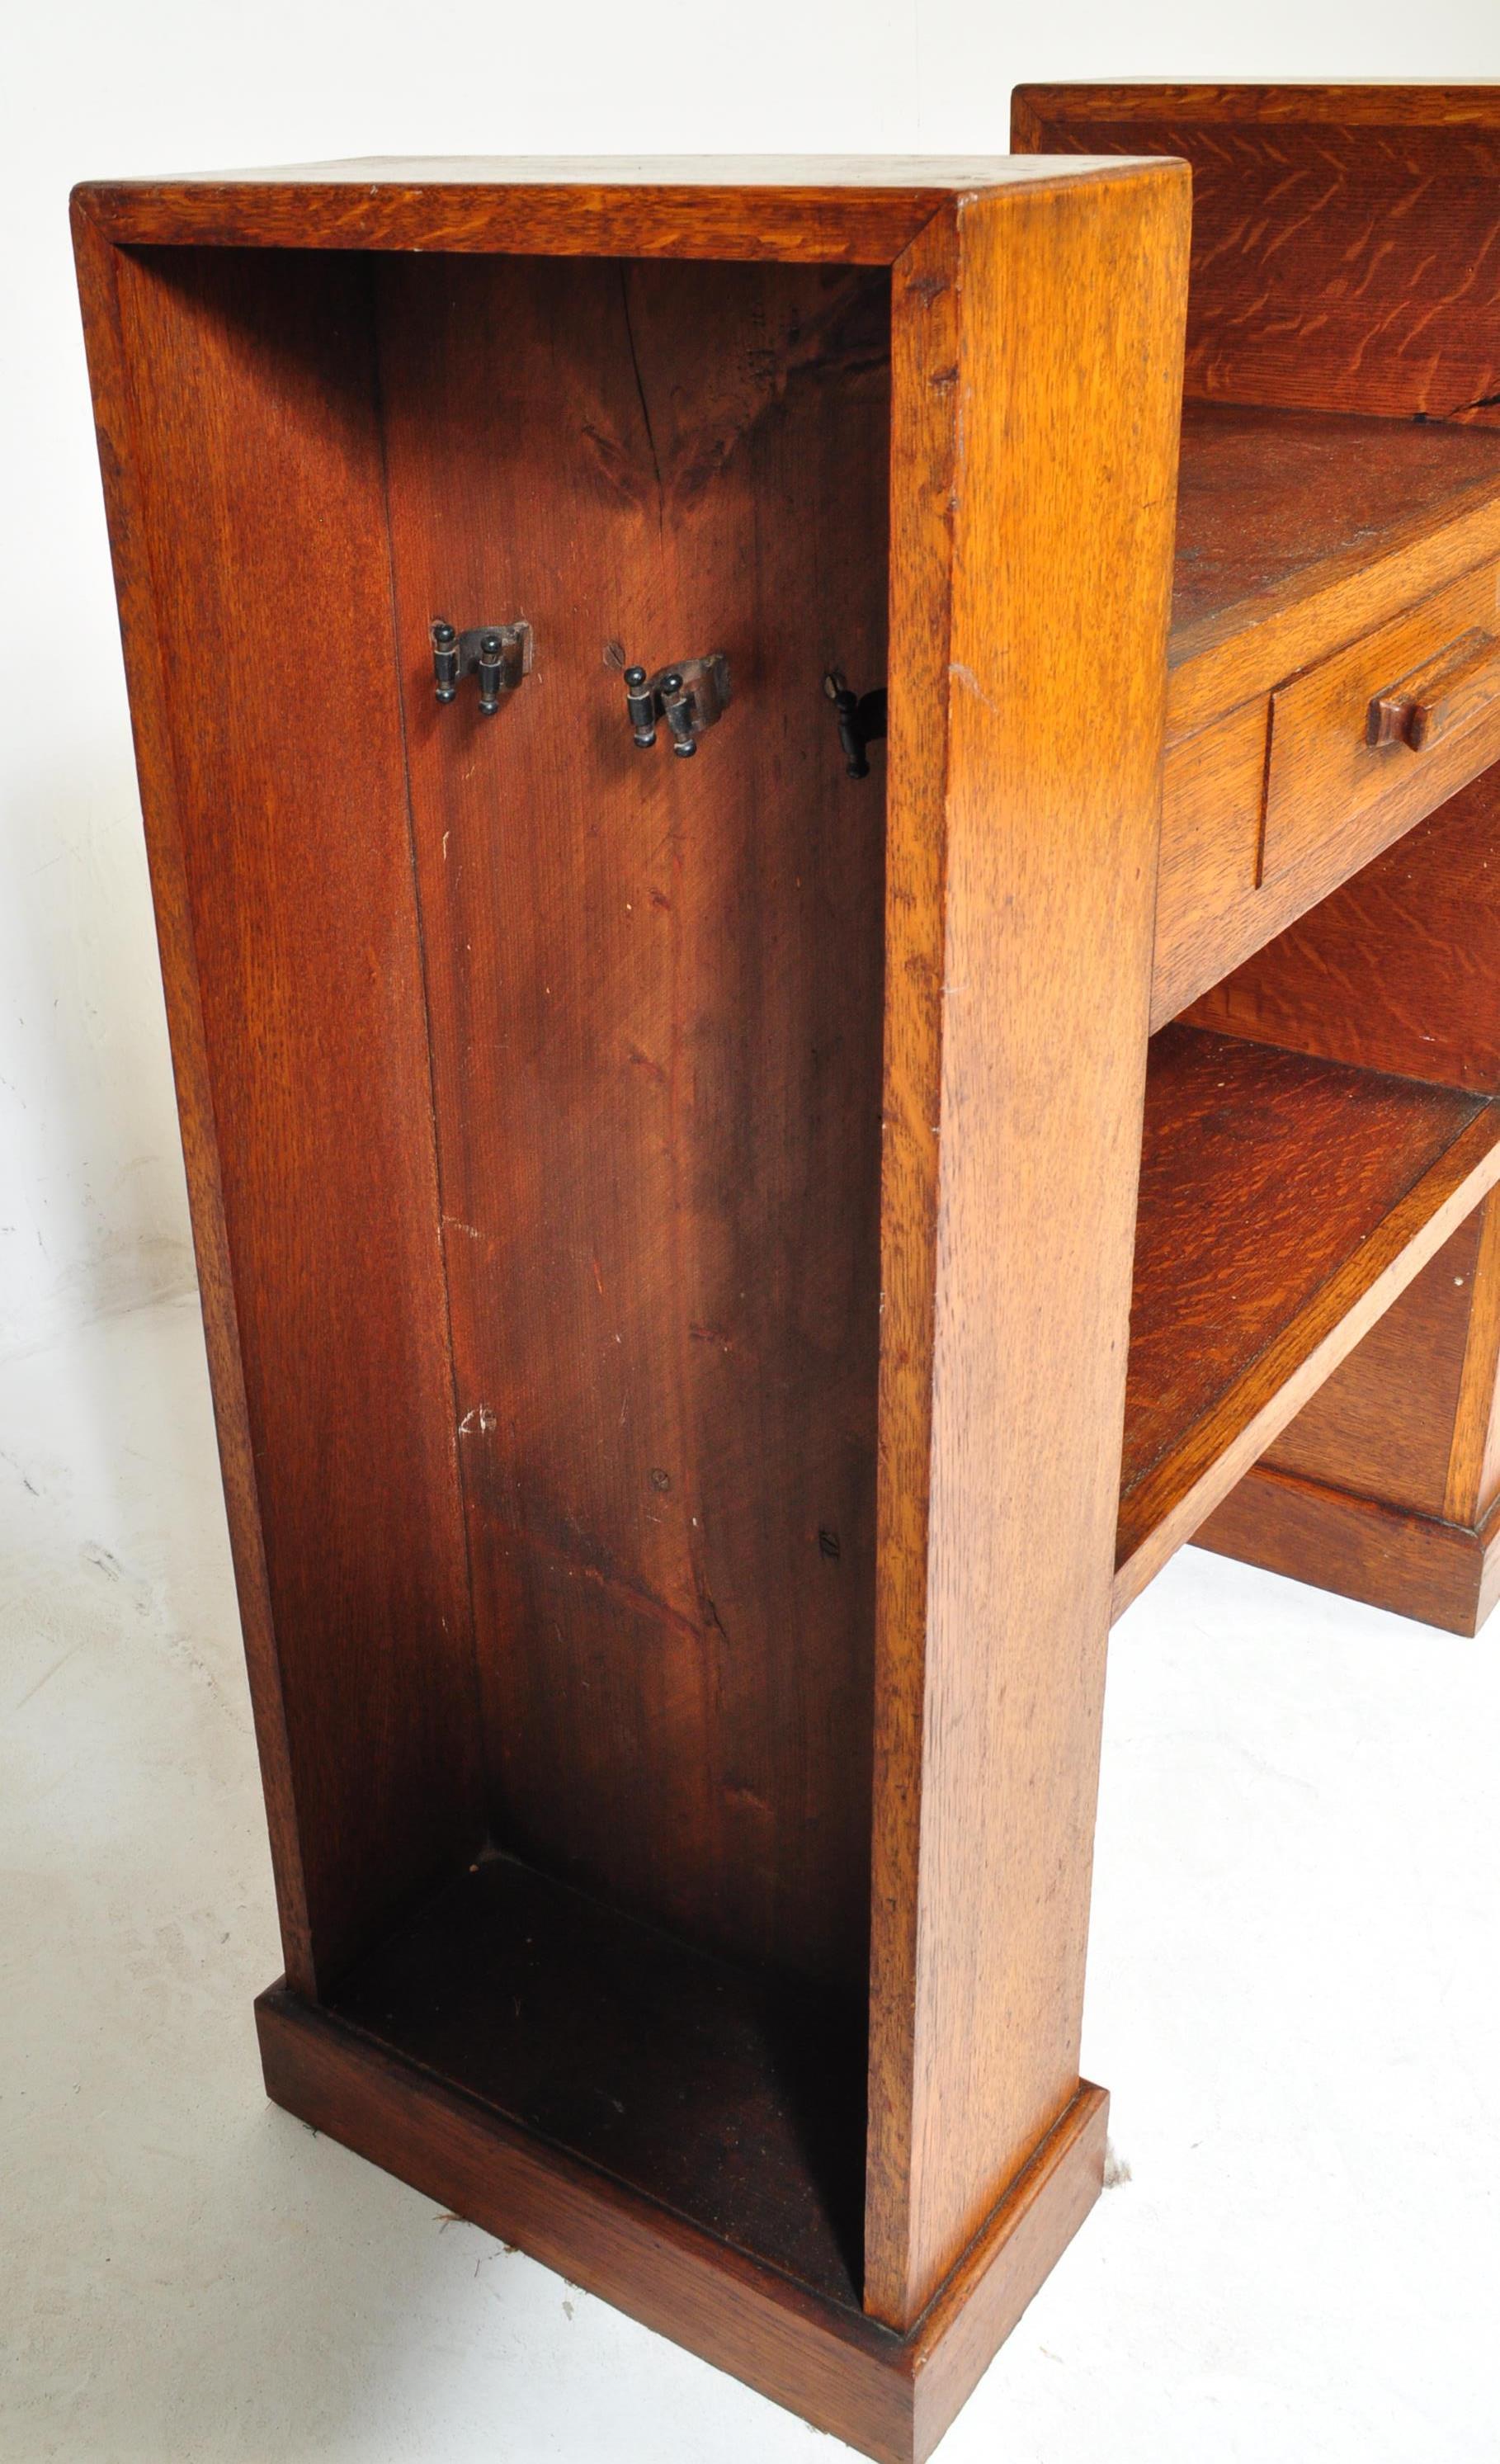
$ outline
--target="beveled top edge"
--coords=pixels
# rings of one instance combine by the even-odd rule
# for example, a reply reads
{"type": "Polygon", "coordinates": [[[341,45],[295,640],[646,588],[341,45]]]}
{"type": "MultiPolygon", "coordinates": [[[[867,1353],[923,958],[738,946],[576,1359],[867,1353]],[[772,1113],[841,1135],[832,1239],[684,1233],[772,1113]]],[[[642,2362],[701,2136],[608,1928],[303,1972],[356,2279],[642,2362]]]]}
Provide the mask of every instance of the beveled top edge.
{"type": "Polygon", "coordinates": [[[1066,155],[971,158],[862,157],[386,159],[170,181],[87,182],[73,191],[76,219],[114,247],[199,246],[391,252],[682,257],[893,265],[932,217],[1020,192],[1187,176],[1186,167],[1159,157],[1066,155]]]}
{"type": "MultiPolygon", "coordinates": [[[[871,191],[960,193],[1036,179],[1041,157],[1002,154],[982,157],[873,155],[521,156],[364,157],[283,165],[85,181],[76,194],[268,187],[343,187],[354,188],[510,187],[781,189],[807,192],[871,191]]],[[[1085,158],[1055,157],[1058,174],[1074,171],[1085,158]]],[[[1124,157],[1097,157],[1097,167],[1117,168],[1124,157]]]]}

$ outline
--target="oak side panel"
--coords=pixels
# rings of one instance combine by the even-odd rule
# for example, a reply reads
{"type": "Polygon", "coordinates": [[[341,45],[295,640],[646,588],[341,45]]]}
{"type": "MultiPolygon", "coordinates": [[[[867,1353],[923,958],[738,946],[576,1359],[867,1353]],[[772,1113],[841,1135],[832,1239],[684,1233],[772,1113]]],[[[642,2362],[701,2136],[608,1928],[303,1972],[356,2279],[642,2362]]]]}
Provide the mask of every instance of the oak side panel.
{"type": "Polygon", "coordinates": [[[1190,397],[1399,416],[1493,418],[1500,388],[1500,88],[1144,86],[1025,87],[1015,96],[1013,140],[1020,151],[1176,155],[1191,163],[1194,182],[1193,253],[1185,371],[1190,397]]]}
{"type": "Polygon", "coordinates": [[[937,216],[893,274],[890,729],[887,803],[886,1000],[882,1169],[879,1396],[870,2052],[865,2259],[867,2304],[894,2320],[910,2315],[902,2275],[912,2219],[913,2070],[926,1705],[925,1683],[943,1013],[954,525],[960,324],[958,216],[937,216]]]}
{"type": "Polygon", "coordinates": [[[74,245],[126,672],[206,1340],[284,1957],[288,1977],[305,1991],[313,1988],[314,1963],[286,1723],[252,1453],[197,964],[188,895],[181,813],[166,707],[165,675],[148,556],[128,370],[116,279],[118,253],[77,206],[73,217],[74,245]]]}
{"type": "Polygon", "coordinates": [[[430,1083],[400,734],[393,685],[389,581],[365,272],[354,260],[182,256],[118,259],[133,475],[160,664],[161,732],[142,779],[164,897],[168,975],[194,1085],[189,1151],[211,1117],[216,1166],[193,1176],[200,1239],[210,1258],[218,1400],[253,1672],[272,1732],[267,1772],[275,1830],[295,1813],[307,1935],[299,1965],[315,1984],[476,1843],[481,1818],[473,1749],[474,1682],[437,1215],[430,1083]],[[339,615],[336,654],[309,657],[309,590],[339,615]],[[189,947],[198,1016],[185,1022],[189,947]]]}
{"type": "Polygon", "coordinates": [[[1188,206],[1186,176],[1166,166],[1091,187],[973,201],[896,271],[890,849],[881,1481],[867,2306],[892,2325],[907,2324],[1074,2091],[1118,1466],[1154,908],[1188,206]],[[938,521],[950,522],[944,735],[924,693],[938,521]],[[893,1492],[911,1453],[926,1461],[925,1510],[893,1492]],[[922,1361],[932,1329],[930,1421],[909,1364],[922,1361]],[[953,359],[935,355],[944,317],[957,334],[953,359]],[[937,1065],[938,1109],[913,1118],[937,1065]]]}
{"type": "Polygon", "coordinates": [[[731,1955],[865,1986],[869,1893],[883,891],[881,748],[865,781],[849,781],[821,678],[835,664],[862,690],[886,678],[890,281],[883,270],[413,256],[382,267],[382,383],[458,1392],[495,1836],[522,1858],[731,1955]],[[730,658],[731,706],[689,762],[631,744],[621,671],[717,649],[730,658]],[[495,718],[479,715],[471,683],[446,710],[433,700],[428,625],[439,613],[462,625],[524,615],[535,628],[534,672],[495,718]]]}

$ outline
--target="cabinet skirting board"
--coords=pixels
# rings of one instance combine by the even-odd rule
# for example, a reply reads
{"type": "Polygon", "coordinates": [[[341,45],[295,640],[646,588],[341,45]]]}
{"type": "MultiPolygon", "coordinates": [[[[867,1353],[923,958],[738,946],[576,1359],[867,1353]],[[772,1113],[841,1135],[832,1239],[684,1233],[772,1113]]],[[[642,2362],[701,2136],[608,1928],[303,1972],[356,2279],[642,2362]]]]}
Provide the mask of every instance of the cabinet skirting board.
{"type": "Polygon", "coordinates": [[[267,2092],[277,2105],[481,2227],[883,2464],[923,2464],[1092,2208],[1102,2187],[1109,2094],[1085,2081],[909,2332],[898,2336],[855,2308],[821,2297],[602,2172],[519,2128],[491,2107],[300,1997],[280,1982],[257,2000],[256,2017],[267,2092]]]}
{"type": "Polygon", "coordinates": [[[1196,1545],[1467,1638],[1476,1635],[1500,1595],[1500,1504],[1475,1528],[1454,1524],[1261,1466],[1252,1471],[1197,1531],[1196,1545]]]}

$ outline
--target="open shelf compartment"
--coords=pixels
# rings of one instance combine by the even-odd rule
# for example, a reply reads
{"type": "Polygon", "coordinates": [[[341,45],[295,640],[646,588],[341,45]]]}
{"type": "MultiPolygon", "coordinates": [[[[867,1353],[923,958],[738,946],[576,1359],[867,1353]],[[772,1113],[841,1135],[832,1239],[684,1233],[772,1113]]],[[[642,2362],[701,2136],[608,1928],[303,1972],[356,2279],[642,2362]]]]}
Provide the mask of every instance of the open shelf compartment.
{"type": "Polygon", "coordinates": [[[1180,1024],[1154,1037],[1149,1060],[1114,1606],[1117,1615],[1201,1522],[1500,1176],[1500,1104],[1477,1095],[1180,1024]]]}

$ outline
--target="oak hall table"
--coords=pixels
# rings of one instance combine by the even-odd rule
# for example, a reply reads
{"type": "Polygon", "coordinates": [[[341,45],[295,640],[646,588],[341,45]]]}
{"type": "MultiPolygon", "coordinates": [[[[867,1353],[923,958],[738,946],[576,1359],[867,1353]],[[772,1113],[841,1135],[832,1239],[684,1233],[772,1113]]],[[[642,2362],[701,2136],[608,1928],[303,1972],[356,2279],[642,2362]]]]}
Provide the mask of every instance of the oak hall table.
{"type": "Polygon", "coordinates": [[[1500,1020],[1492,859],[1500,736],[1500,327],[1494,269],[1500,104],[1489,90],[1028,88],[1009,155],[980,161],[376,163],[81,188],[74,218],[227,1490],[287,1971],[257,2007],[268,2090],[291,2110],[879,2459],[926,2456],[1098,2191],[1107,2104],[1077,2062],[1108,1627],[1191,1535],[1456,1621],[1487,1600],[1500,1327],[1500,1020]]]}

